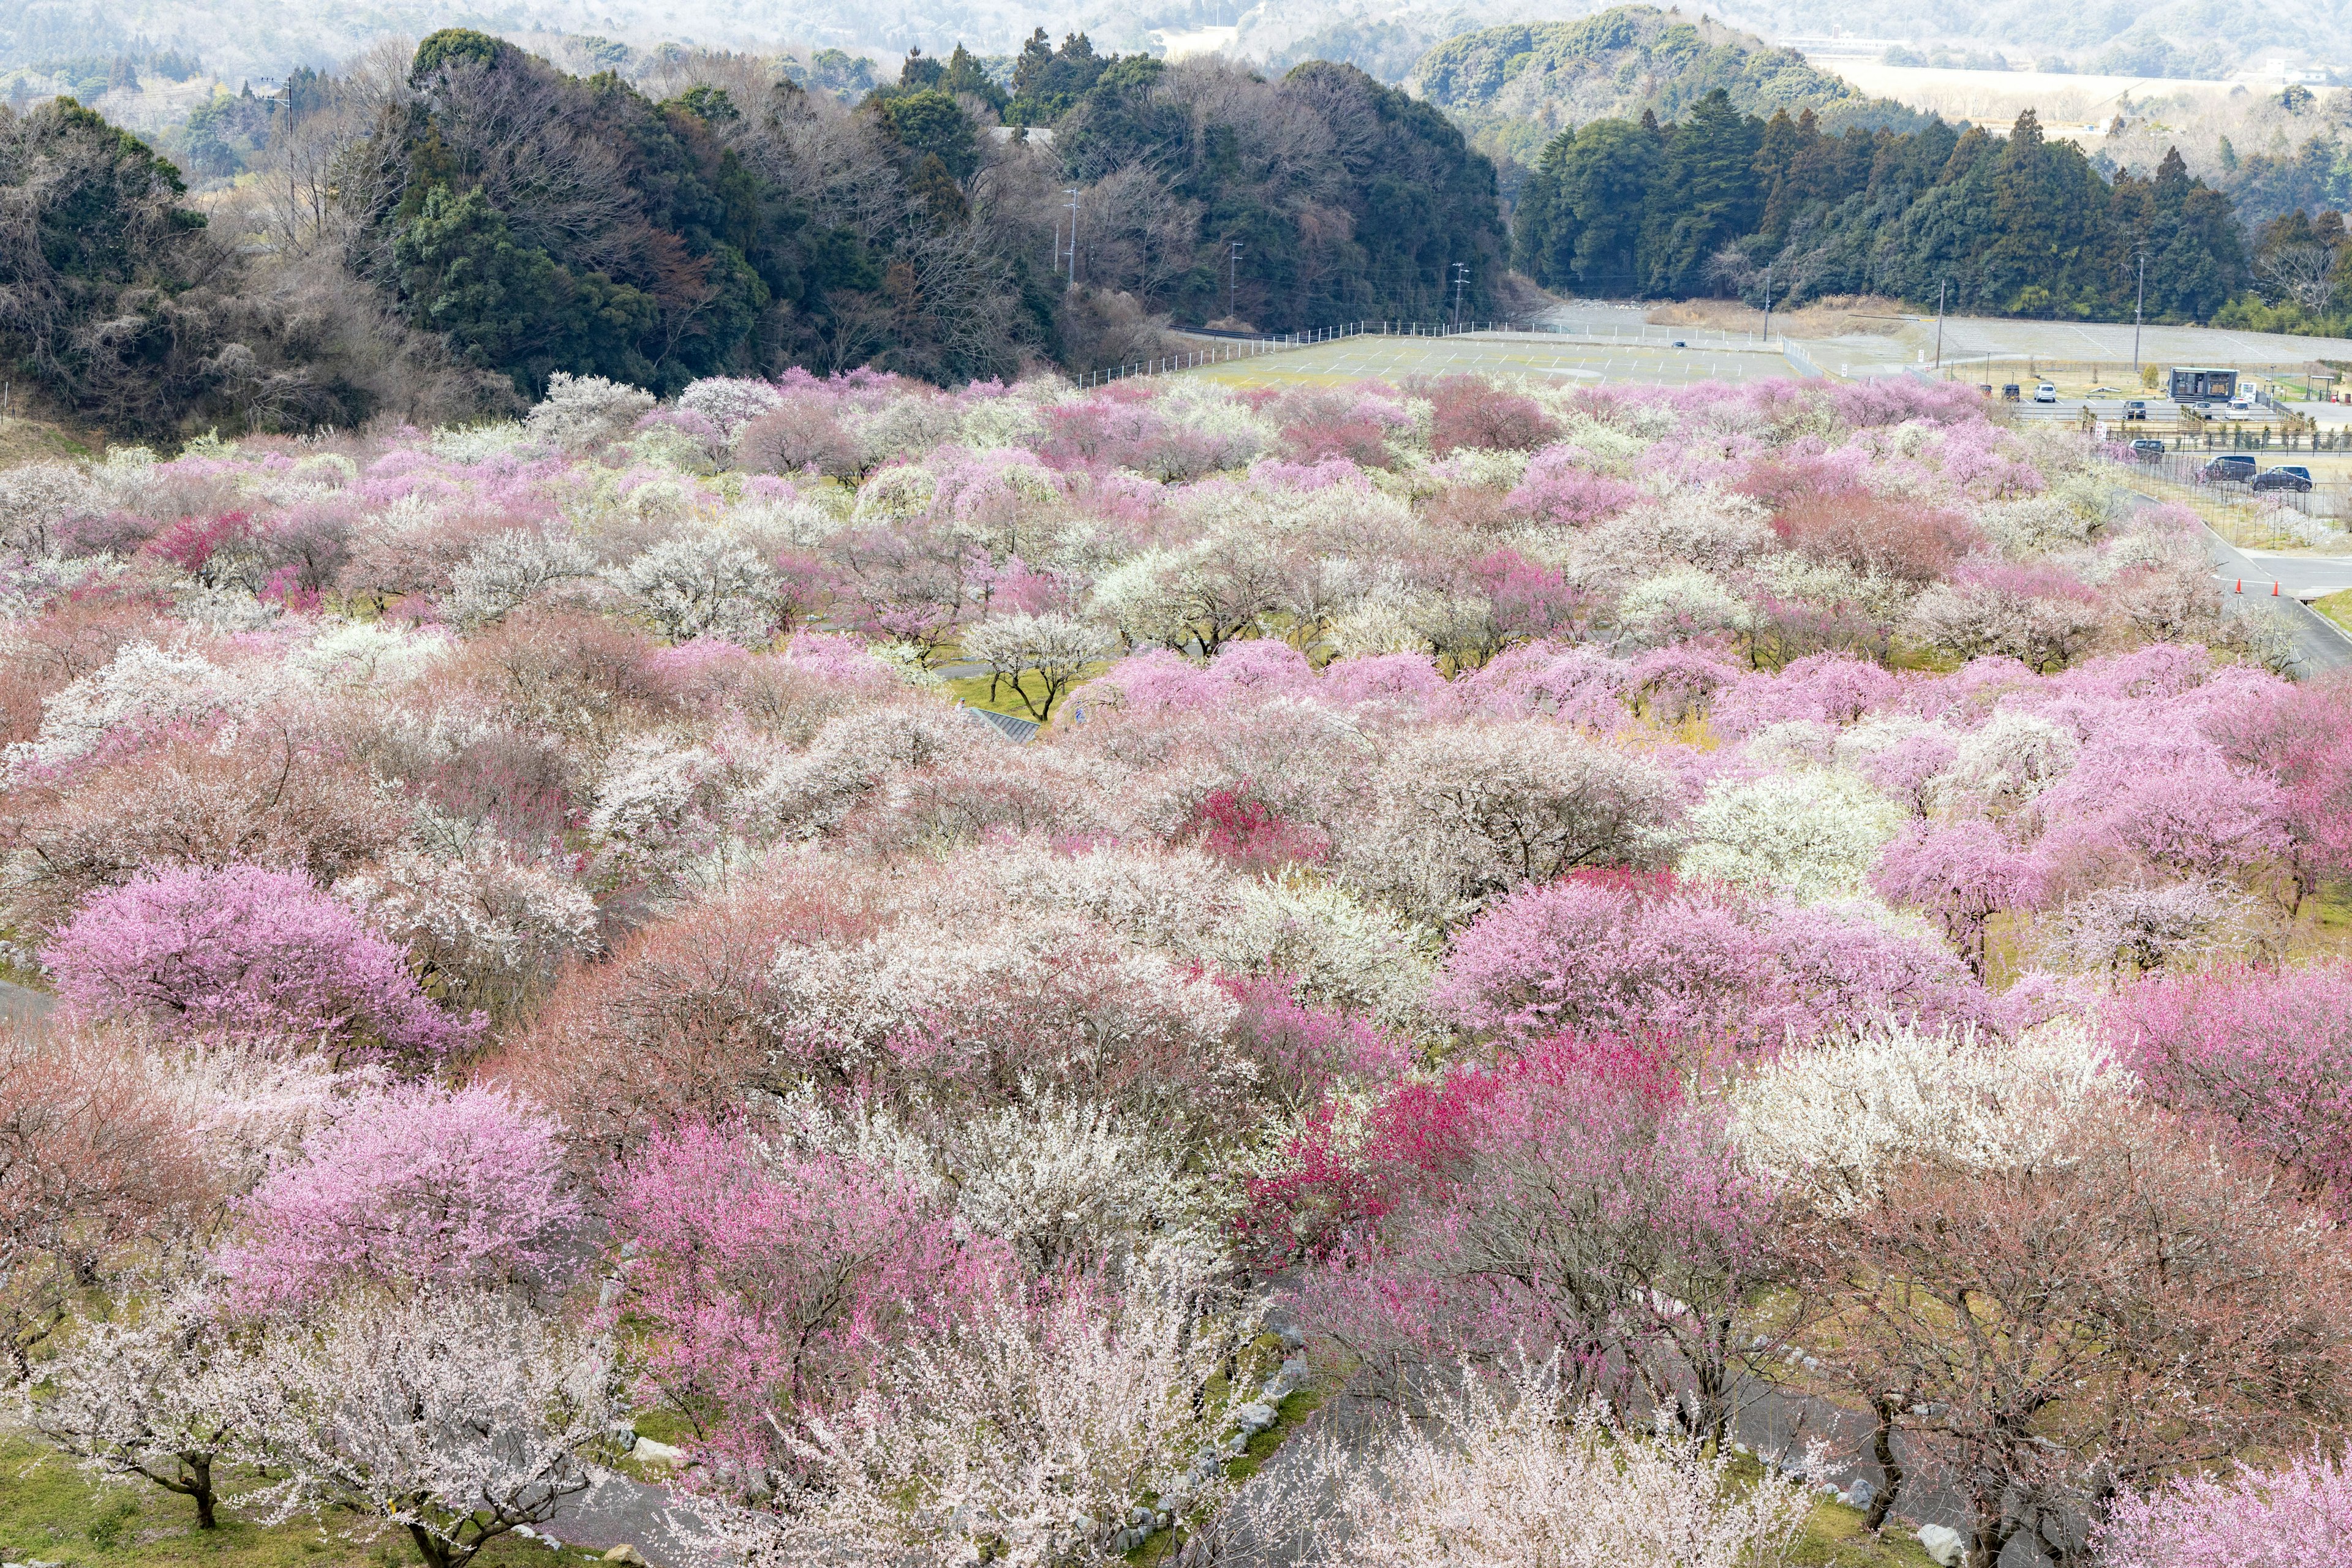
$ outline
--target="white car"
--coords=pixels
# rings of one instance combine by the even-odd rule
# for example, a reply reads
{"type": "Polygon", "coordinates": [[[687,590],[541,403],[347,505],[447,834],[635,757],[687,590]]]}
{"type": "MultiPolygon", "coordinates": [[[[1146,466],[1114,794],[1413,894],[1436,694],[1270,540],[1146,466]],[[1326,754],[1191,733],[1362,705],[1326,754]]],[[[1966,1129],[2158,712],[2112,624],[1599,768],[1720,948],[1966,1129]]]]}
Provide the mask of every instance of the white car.
{"type": "Polygon", "coordinates": [[[2033,399],[2037,404],[2043,403],[2054,404],[2057,400],[2057,393],[2053,384],[2046,380],[2038,384],[2033,394],[2033,399]]]}

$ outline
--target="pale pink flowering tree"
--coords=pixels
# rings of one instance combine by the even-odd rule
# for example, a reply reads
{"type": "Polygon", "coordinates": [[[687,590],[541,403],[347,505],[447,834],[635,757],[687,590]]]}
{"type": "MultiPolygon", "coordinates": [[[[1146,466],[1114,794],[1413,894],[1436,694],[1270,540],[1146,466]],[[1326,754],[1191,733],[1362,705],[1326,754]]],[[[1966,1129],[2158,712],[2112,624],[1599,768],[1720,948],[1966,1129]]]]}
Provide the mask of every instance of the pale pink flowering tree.
{"type": "Polygon", "coordinates": [[[946,1219],[904,1174],[845,1155],[772,1153],[747,1136],[695,1125],[656,1137],[616,1182],[612,1212],[615,1232],[638,1250],[629,1268],[629,1305],[652,1329],[644,1371],[647,1390],[692,1423],[705,1485],[745,1496],[771,1491],[801,1464],[802,1423],[839,1408],[852,1394],[877,1352],[898,1336],[914,1312],[947,1314],[991,1279],[1003,1260],[993,1247],[959,1243],[946,1219]]]}
{"type": "Polygon", "coordinates": [[[299,1156],[272,1172],[235,1209],[245,1237],[226,1248],[220,1261],[248,1303],[264,1307],[313,1302],[353,1282],[415,1288],[547,1282],[561,1277],[583,1210],[566,1183],[555,1126],[530,1107],[499,1091],[478,1088],[448,1090],[426,1082],[363,1092],[338,1117],[305,1137],[299,1156]]]}
{"type": "Polygon", "coordinates": [[[1544,522],[1579,526],[1592,523],[1630,505],[1642,493],[1633,484],[1592,471],[1587,455],[1571,446],[1554,446],[1538,452],[1529,462],[1520,483],[1507,497],[1508,505],[1544,522]]]}
{"type": "Polygon", "coordinates": [[[2305,1568],[2309,1565],[2352,1561],[2352,1474],[2342,1457],[2319,1447],[2274,1470],[2262,1471],[2242,1465],[2225,1480],[2203,1476],[2185,1477],[2147,1492],[2126,1494],[2116,1502],[2095,1541],[2102,1562],[2111,1568],[2305,1568]]]}
{"type": "Polygon", "coordinates": [[[1916,906],[1937,921],[1979,978],[1985,973],[1987,924],[1995,914],[2031,903],[2037,895],[2042,876],[2033,857],[2015,847],[1997,826],[1979,818],[1940,825],[1916,823],[1883,853],[1872,878],[1874,888],[1892,902],[1916,906]]]}
{"type": "Polygon", "coordinates": [[[1989,1001],[1952,956],[1927,934],[1891,928],[1852,905],[1795,906],[1748,900],[1706,882],[1608,872],[1583,872],[1505,898],[1455,937],[1431,1000],[1457,1024],[1512,1044],[1565,1030],[1668,1036],[1697,1054],[1717,1047],[1773,1047],[1790,1033],[1809,1037],[1863,1015],[1910,1016],[1937,1024],[1984,1016],[1989,1001]]]}
{"type": "Polygon", "coordinates": [[[98,893],[41,952],[63,1002],[79,1016],[144,1017],[171,1035],[226,1037],[280,1044],[310,1044],[335,1054],[430,1060],[467,1041],[479,1024],[455,1019],[433,1005],[397,948],[368,931],[355,913],[296,873],[234,865],[221,869],[161,869],[137,875],[126,887],[98,893]]]}

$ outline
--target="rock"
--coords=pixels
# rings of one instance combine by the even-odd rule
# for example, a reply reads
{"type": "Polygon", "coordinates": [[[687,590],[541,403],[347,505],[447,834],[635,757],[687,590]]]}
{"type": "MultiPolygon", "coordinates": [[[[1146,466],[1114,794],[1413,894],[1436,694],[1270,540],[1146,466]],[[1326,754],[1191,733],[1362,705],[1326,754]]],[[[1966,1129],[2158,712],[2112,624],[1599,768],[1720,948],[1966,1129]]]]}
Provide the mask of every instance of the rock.
{"type": "Polygon", "coordinates": [[[650,1568],[648,1561],[635,1546],[625,1543],[612,1548],[604,1552],[600,1560],[604,1562],[623,1564],[629,1568],[650,1568]]]}
{"type": "Polygon", "coordinates": [[[1875,1485],[1866,1479],[1856,1479],[1852,1485],[1848,1495],[1853,1500],[1847,1505],[1866,1512],[1875,1499],[1875,1485]]]}
{"type": "Polygon", "coordinates": [[[1234,1423],[1245,1433],[1255,1434],[1275,1425],[1278,1417],[1273,1405],[1258,1400],[1240,1406],[1234,1413],[1234,1423]]]}
{"type": "Polygon", "coordinates": [[[1917,1533],[1917,1538],[1929,1557],[1942,1568],[1958,1568],[1964,1555],[1965,1542],[1959,1532],[1947,1526],[1931,1524],[1922,1527],[1917,1533]]]}
{"type": "Polygon", "coordinates": [[[630,1450],[634,1457],[646,1463],[673,1465],[680,1464],[684,1459],[683,1449],[653,1439],[638,1436],[630,1450]]]}
{"type": "Polygon", "coordinates": [[[1299,1326],[1294,1323],[1286,1323],[1276,1330],[1276,1336],[1283,1344],[1294,1351],[1304,1348],[1305,1335],[1299,1326]]]}

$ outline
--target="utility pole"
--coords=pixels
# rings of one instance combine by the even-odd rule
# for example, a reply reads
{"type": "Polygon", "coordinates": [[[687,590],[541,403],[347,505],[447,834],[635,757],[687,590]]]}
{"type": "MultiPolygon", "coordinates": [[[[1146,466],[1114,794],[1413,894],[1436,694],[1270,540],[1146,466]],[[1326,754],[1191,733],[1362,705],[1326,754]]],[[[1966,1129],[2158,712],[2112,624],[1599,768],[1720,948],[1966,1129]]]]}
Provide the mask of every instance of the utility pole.
{"type": "Polygon", "coordinates": [[[1455,262],[1454,266],[1455,276],[1454,279],[1456,297],[1454,304],[1454,328],[1458,331],[1461,326],[1464,290],[1469,268],[1467,262],[1455,262]]]}
{"type": "Polygon", "coordinates": [[[1070,215],[1068,267],[1068,279],[1070,287],[1075,289],[1076,281],[1076,260],[1077,251],[1076,239],[1079,207],[1079,195],[1077,187],[1066,187],[1066,193],[1069,198],[1067,207],[1070,215]]]}
{"type": "Polygon", "coordinates": [[[1937,322],[1936,353],[1936,368],[1940,371],[1941,349],[1948,280],[1939,280],[1938,308],[1937,322]]]}
{"type": "Polygon", "coordinates": [[[2134,373],[2136,379],[2140,374],[2140,354],[2141,324],[2144,306],[2146,255],[2144,249],[2138,255],[2138,280],[2136,297],[2135,323],[2134,373]]]}
{"type": "Polygon", "coordinates": [[[1765,271],[1764,305],[1764,319],[1763,327],[1765,342],[1769,344],[1770,335],[1769,331],[1771,310],[1771,273],[1772,264],[1768,262],[1765,271]]]}
{"type": "Polygon", "coordinates": [[[1238,258],[1243,247],[1239,239],[1231,239],[1229,243],[1229,319],[1237,319],[1237,275],[1238,258]]]}

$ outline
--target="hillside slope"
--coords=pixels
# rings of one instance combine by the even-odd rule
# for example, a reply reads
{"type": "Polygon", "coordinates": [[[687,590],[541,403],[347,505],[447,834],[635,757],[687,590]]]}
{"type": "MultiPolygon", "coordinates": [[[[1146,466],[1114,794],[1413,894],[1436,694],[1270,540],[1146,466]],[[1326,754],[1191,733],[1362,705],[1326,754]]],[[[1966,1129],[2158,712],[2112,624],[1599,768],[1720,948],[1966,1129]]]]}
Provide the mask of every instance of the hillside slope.
{"type": "Polygon", "coordinates": [[[1815,69],[1795,52],[1776,48],[1761,38],[1709,20],[1691,21],[1652,6],[1628,5],[1570,21],[1494,26],[1453,38],[1432,48],[1415,66],[1406,85],[1460,121],[1482,148],[1528,163],[1556,132],[1603,118],[1636,118],[1648,110],[1663,121],[1675,120],[1712,91],[1724,89],[1735,109],[1769,117],[1774,110],[1811,108],[1825,124],[1838,126],[1862,119],[1902,126],[1916,117],[1892,103],[1874,102],[1838,77],[1815,69]]]}

